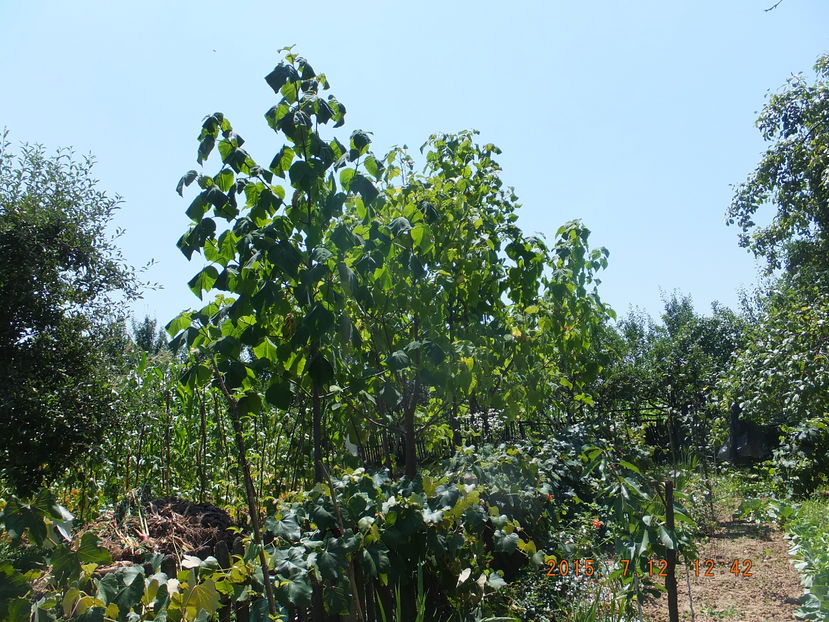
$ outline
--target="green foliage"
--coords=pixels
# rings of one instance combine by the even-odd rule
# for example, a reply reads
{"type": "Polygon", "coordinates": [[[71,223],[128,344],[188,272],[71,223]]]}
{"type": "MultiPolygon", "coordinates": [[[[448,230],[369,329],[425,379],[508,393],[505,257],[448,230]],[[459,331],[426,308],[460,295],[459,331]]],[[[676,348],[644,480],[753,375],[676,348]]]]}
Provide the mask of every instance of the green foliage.
{"type": "MultiPolygon", "coordinates": [[[[681,447],[691,448],[705,458],[712,454],[712,433],[722,416],[722,396],[717,389],[718,383],[730,370],[732,356],[742,342],[745,325],[743,319],[728,309],[715,303],[709,316],[695,313],[690,297],[673,294],[664,300],[665,310],[659,324],[643,313],[632,312],[616,324],[617,333],[606,347],[618,355],[602,372],[597,394],[600,408],[629,410],[650,418],[654,430],[668,428],[667,435],[654,435],[652,442],[657,442],[664,453],[671,451],[678,459],[681,447]],[[659,429],[654,426],[653,419],[659,423],[659,429]]],[[[629,421],[637,421],[634,415],[629,421]]]]}
{"type": "Polygon", "coordinates": [[[576,221],[561,226],[552,249],[540,238],[525,236],[516,225],[517,196],[501,184],[496,146],[475,144],[473,132],[432,136],[422,147],[426,165],[418,172],[405,149],[395,149],[381,158],[371,152],[371,135],[357,129],[347,141],[323,135],[324,125],[342,126],[346,109],[332,96],[321,98],[329,83],[291,50],[266,80],[280,99],[265,115],[267,123],[284,141],[267,168],[258,165],[242,147],[244,142],[221,112],[206,117],[199,138],[198,162],[203,163],[217,145],[222,169],[213,177],[192,171],[181,177],[178,192],[195,183],[201,190],[187,210],[193,223],[178,245],[187,258],[200,251],[210,263],[189,281],[196,296],[223,291],[199,311],[184,313],[167,325],[175,346],[187,344],[195,366],[186,374],[188,390],[211,383],[223,384],[229,400],[255,406],[249,414],[261,413],[258,404],[308,412],[314,481],[323,482],[323,460],[338,460],[327,447],[374,442],[379,433],[402,439],[406,475],[411,479],[417,474],[416,443],[450,437],[455,446],[461,443],[459,414],[496,412],[499,419],[533,418],[540,407],[572,408],[591,399],[585,391],[602,365],[587,355],[611,313],[597,297],[595,273],[606,265],[607,251],[587,249],[588,230],[576,221]]]}
{"type": "MultiPolygon", "coordinates": [[[[691,556],[693,524],[677,495],[677,529],[668,530],[660,480],[648,474],[639,430],[626,430],[595,401],[608,395],[613,313],[599,299],[597,273],[607,266],[607,250],[588,248],[589,230],[576,220],[562,225],[551,241],[524,234],[517,225],[517,195],[502,184],[495,145],[477,143],[475,131],[431,136],[421,148],[424,164],[419,169],[405,148],[374,155],[369,131],[335,136],[345,120],[345,107],[332,96],[322,97],[330,83],[288,49],[282,62],[265,78],[276,98],[264,119],[280,140],[268,166],[257,164],[223,112],[206,116],[198,136],[197,161],[202,166],[219,159],[213,171],[187,171],[176,188],[195,192],[186,212],[192,223],[177,243],[184,256],[205,259],[187,285],[202,302],[165,326],[182,358],[173,361],[150,319],[136,326],[129,368],[116,383],[121,424],[107,435],[105,444],[62,480],[64,494],[87,519],[100,508],[140,494],[180,494],[246,509],[253,541],[228,568],[190,557],[176,578],[130,566],[98,578],[92,565],[104,562],[96,542],[89,538],[38,548],[38,577],[14,563],[0,567],[18,607],[37,608],[37,617],[207,620],[224,601],[250,601],[252,617],[303,610],[374,617],[414,612],[422,619],[481,619],[510,609],[508,585],[523,573],[545,571],[545,561],[592,550],[612,558],[623,553],[639,566],[673,548],[691,556]],[[419,454],[456,447],[447,461],[418,465],[419,454]],[[529,428],[532,439],[498,445],[487,441],[529,428]],[[376,447],[389,470],[368,472],[370,449],[376,447]],[[46,581],[48,590],[34,594],[33,580],[46,581]],[[263,499],[267,538],[259,532],[263,499]]],[[[698,319],[685,301],[674,299],[648,348],[652,388],[662,383],[661,364],[677,375],[664,397],[676,408],[703,403],[729,349],[733,321],[698,319]]],[[[17,501],[8,503],[9,537],[24,530],[46,542],[39,525],[59,520],[17,501]]],[[[649,586],[617,574],[618,601],[628,608],[649,586]]]]}
{"type": "MultiPolygon", "coordinates": [[[[505,585],[504,574],[531,561],[538,568],[544,560],[532,537],[548,537],[550,522],[555,520],[555,508],[543,491],[550,487],[538,479],[539,471],[530,466],[520,474],[513,472],[510,488],[519,499],[511,499],[489,481],[475,482],[472,473],[495,466],[487,460],[464,460],[470,469],[451,468],[444,473],[430,473],[415,482],[390,480],[384,473],[371,475],[360,469],[333,481],[333,494],[322,486],[279,502],[265,524],[276,537],[279,547],[274,555],[280,588],[276,593],[285,606],[307,605],[314,579],[322,583],[324,598],[330,612],[349,613],[355,598],[365,599],[367,591],[380,594],[379,602],[413,602],[427,584],[429,619],[447,619],[452,611],[463,612],[480,607],[488,595],[505,585]],[[531,502],[531,522],[524,522],[513,512],[519,501],[531,502]],[[354,595],[348,581],[349,565],[362,577],[361,594],[354,595]]],[[[517,458],[502,452],[493,454],[514,462],[530,457],[512,449],[517,458]]]]}
{"type": "Polygon", "coordinates": [[[810,85],[804,75],[798,75],[789,79],[784,90],[770,96],[757,122],[765,140],[772,143],[754,173],[738,188],[727,215],[729,224],[737,223],[742,230],[740,245],[767,259],[770,269],[779,267],[785,259],[789,273],[797,272],[802,266],[812,266],[822,271],[827,269],[826,259],[829,255],[829,232],[826,228],[829,217],[829,129],[826,122],[829,111],[829,55],[822,55],[815,64],[815,81],[810,85]],[[778,208],[768,226],[758,226],[755,222],[757,212],[769,202],[778,208]]]}
{"type": "Polygon", "coordinates": [[[768,260],[769,271],[785,264],[785,272],[770,289],[723,386],[743,404],[744,411],[755,420],[783,424],[780,449],[775,453],[774,465],[778,488],[792,494],[806,494],[826,479],[829,467],[826,463],[829,373],[827,366],[829,350],[829,308],[826,303],[829,248],[826,225],[829,220],[829,160],[827,115],[829,111],[829,56],[824,55],[815,63],[815,81],[810,85],[802,74],[791,78],[782,92],[771,95],[757,123],[765,139],[773,143],[752,175],[739,187],[728,214],[730,224],[736,221],[742,229],[741,244],[768,260]],[[777,210],[769,226],[759,227],[754,222],[756,212],[770,202],[777,210]]]}
{"type": "MultiPolygon", "coordinates": [[[[370,474],[361,468],[330,479],[333,489],[325,485],[268,500],[265,525],[270,534],[264,549],[280,612],[308,607],[317,588],[328,612],[354,613],[354,601],[388,614],[400,606],[424,611],[424,619],[461,619],[500,615],[509,609],[520,617],[525,609],[512,609],[505,587],[523,573],[543,574],[547,559],[563,559],[601,551],[611,559],[632,551],[642,559],[664,557],[665,547],[676,546],[691,556],[687,536],[693,525],[685,517],[678,498],[678,530],[665,530],[663,510],[650,480],[636,464],[641,457],[589,444],[591,433],[580,425],[552,440],[465,449],[443,464],[424,471],[416,480],[393,480],[384,472],[370,474]],[[592,522],[601,519],[601,530],[592,522]]],[[[185,568],[173,579],[130,566],[103,577],[94,576],[95,566],[106,562],[91,533],[69,545],[70,516],[44,491],[30,504],[11,499],[0,519],[6,534],[18,541],[23,537],[42,544],[25,567],[18,562],[2,567],[8,578],[2,587],[16,598],[14,607],[38,609],[46,617],[63,607],[69,620],[90,609],[102,608],[112,618],[131,612],[141,621],[166,610],[168,619],[192,619],[202,609],[208,617],[216,611],[216,592],[234,600],[261,601],[264,585],[260,569],[254,565],[258,549],[254,544],[228,568],[217,568],[214,561],[185,557],[185,568]],[[44,599],[34,596],[31,584],[36,579],[49,583],[44,599]]],[[[616,577],[621,585],[617,605],[647,588],[616,577]]]]}
{"type": "Polygon", "coordinates": [[[668,528],[663,482],[647,479],[637,465],[622,459],[607,447],[586,448],[587,472],[598,471],[594,485],[597,489],[596,498],[604,500],[606,520],[615,546],[616,559],[627,559],[635,572],[625,573],[625,568],[619,567],[610,574],[610,578],[619,582],[621,594],[625,596],[628,606],[632,605],[634,595],[640,602],[643,593],[655,594],[653,586],[643,585],[642,580],[636,573],[646,575],[648,560],[666,558],[666,550],[676,550],[678,559],[692,560],[696,555],[694,537],[698,528],[687,507],[692,507],[684,491],[688,474],[681,471],[675,473],[674,507],[675,529],[668,528]]]}
{"type": "Polygon", "coordinates": [[[789,501],[784,499],[750,497],[743,500],[740,504],[735,513],[735,518],[746,518],[757,523],[774,522],[784,526],[795,514],[797,506],[789,501]]]}
{"type": "Polygon", "coordinates": [[[829,614],[829,524],[826,519],[829,509],[829,503],[825,498],[809,500],[801,504],[794,519],[787,525],[792,537],[792,547],[790,552],[795,558],[795,567],[801,575],[801,581],[805,591],[801,599],[801,606],[797,613],[801,619],[812,620],[825,620],[829,614]]]}
{"type": "Polygon", "coordinates": [[[600,586],[593,593],[578,601],[566,620],[573,622],[623,622],[630,618],[625,614],[626,603],[614,593],[607,594],[600,586]]]}
{"type": "Polygon", "coordinates": [[[742,403],[743,409],[752,419],[763,422],[783,423],[792,427],[811,417],[825,417],[829,410],[828,394],[829,370],[827,363],[829,352],[829,306],[820,288],[791,282],[781,281],[768,302],[767,308],[758,321],[747,330],[746,341],[733,364],[725,383],[726,389],[742,403]]]}
{"type": "Polygon", "coordinates": [[[803,496],[827,484],[829,480],[829,417],[824,416],[805,419],[794,426],[784,426],[781,430],[781,445],[774,453],[773,462],[775,469],[775,482],[778,489],[794,496],[803,496]]]}
{"type": "Polygon", "coordinates": [[[829,366],[829,310],[822,285],[808,282],[801,275],[782,278],[767,300],[763,313],[746,331],[745,346],[739,351],[722,383],[723,390],[741,402],[745,413],[757,422],[780,424],[780,445],[773,454],[774,482],[779,493],[800,496],[805,495],[820,486],[829,478],[829,398],[829,366]]]}
{"type": "Polygon", "coordinates": [[[182,568],[174,578],[159,571],[160,556],[156,556],[150,564],[151,572],[145,571],[145,565],[127,565],[105,573],[96,572],[112,561],[109,552],[100,546],[95,535],[88,531],[79,539],[69,537],[73,517],[46,491],[41,491],[29,504],[12,497],[0,514],[0,537],[7,536],[18,545],[26,538],[34,544],[14,562],[0,560],[0,622],[15,622],[22,619],[43,621],[72,620],[87,622],[94,620],[168,620],[172,622],[214,619],[220,607],[239,601],[252,602],[251,619],[267,620],[262,610],[262,577],[250,562],[255,556],[249,549],[243,557],[236,556],[229,567],[221,568],[215,558],[186,558],[182,568]]]}
{"type": "Polygon", "coordinates": [[[10,151],[5,132],[0,140],[0,290],[5,302],[0,311],[0,371],[4,379],[0,393],[4,414],[4,432],[0,439],[0,472],[9,485],[26,494],[36,489],[44,480],[55,478],[98,442],[114,418],[105,347],[120,308],[114,297],[121,293],[128,298],[138,296],[139,284],[106,231],[119,204],[99,190],[91,173],[92,159],[77,160],[66,150],[49,157],[41,147],[24,145],[17,157],[10,151]]]}

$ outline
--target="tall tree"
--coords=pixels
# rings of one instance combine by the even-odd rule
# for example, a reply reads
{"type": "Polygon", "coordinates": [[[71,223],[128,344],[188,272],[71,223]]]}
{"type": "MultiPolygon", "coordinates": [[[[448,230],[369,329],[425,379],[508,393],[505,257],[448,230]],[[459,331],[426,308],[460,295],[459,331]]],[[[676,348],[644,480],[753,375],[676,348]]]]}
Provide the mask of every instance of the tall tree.
{"type": "Polygon", "coordinates": [[[809,266],[825,274],[829,264],[829,54],[820,57],[814,67],[816,78],[811,85],[803,74],[790,78],[783,90],[770,96],[757,122],[764,139],[771,143],[756,169],[737,190],[727,215],[729,225],[736,223],[741,229],[740,245],[767,259],[769,268],[774,269],[785,264],[789,272],[797,272],[801,267],[809,266]],[[759,212],[770,204],[776,209],[769,224],[761,227],[755,221],[759,212]]]}
{"type": "Polygon", "coordinates": [[[77,160],[66,150],[49,157],[41,146],[24,145],[18,157],[13,154],[4,134],[0,144],[0,293],[5,301],[0,310],[0,395],[4,432],[0,437],[0,472],[20,493],[29,493],[47,477],[55,477],[100,439],[112,417],[113,398],[106,376],[107,360],[101,348],[113,332],[108,328],[121,320],[116,296],[138,297],[140,285],[107,231],[120,202],[99,190],[91,173],[92,159],[77,160]]]}
{"type": "Polygon", "coordinates": [[[777,473],[784,477],[790,491],[806,492],[829,476],[829,462],[826,458],[829,445],[829,366],[829,342],[827,298],[829,294],[829,54],[823,54],[814,65],[815,79],[811,84],[802,74],[790,78],[783,90],[770,96],[757,123],[765,140],[771,143],[754,173],[738,189],[728,212],[729,224],[736,222],[742,229],[740,243],[768,261],[768,273],[783,267],[783,272],[763,296],[759,315],[750,327],[744,348],[739,352],[725,385],[731,396],[743,404],[748,415],[757,420],[783,423],[782,445],[775,455],[777,473]],[[770,205],[776,210],[769,225],[757,226],[754,220],[760,209],[770,205]]]}

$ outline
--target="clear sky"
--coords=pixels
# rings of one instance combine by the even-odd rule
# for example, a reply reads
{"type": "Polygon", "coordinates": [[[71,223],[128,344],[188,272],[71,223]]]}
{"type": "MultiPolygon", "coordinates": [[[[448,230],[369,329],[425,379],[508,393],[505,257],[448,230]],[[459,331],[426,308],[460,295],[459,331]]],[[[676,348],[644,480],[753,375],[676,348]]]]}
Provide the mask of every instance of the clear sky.
{"type": "Polygon", "coordinates": [[[809,71],[818,56],[829,49],[829,1],[785,0],[774,11],[763,11],[777,0],[635,0],[507,2],[324,2],[308,3],[147,0],[137,3],[85,0],[22,2],[0,0],[2,87],[0,125],[9,129],[13,143],[28,141],[95,154],[101,187],[125,199],[116,224],[127,231],[120,243],[130,263],[158,262],[145,276],[164,285],[133,306],[137,317],[148,313],[165,323],[180,311],[200,304],[185,284],[202,266],[200,255],[189,264],[174,245],[187,226],[187,204],[173,191],[181,174],[195,166],[196,138],[204,115],[224,111],[257,160],[268,163],[279,144],[262,116],[276,98],[263,79],[279,59],[277,49],[291,44],[331,81],[332,91],[348,108],[346,128],[373,131],[377,153],[396,143],[418,148],[430,133],[474,128],[502,149],[503,178],[521,197],[520,225],[551,237],[562,222],[579,217],[592,231],[591,244],[610,249],[610,264],[600,287],[604,298],[621,313],[634,304],[656,315],[661,311],[660,289],[688,292],[702,312],[715,300],[735,306],[737,288],[755,282],[755,261],[737,245],[737,230],[725,226],[723,216],[733,190],[755,166],[764,147],[754,123],[768,90],[777,90],[793,72],[809,71]]]}

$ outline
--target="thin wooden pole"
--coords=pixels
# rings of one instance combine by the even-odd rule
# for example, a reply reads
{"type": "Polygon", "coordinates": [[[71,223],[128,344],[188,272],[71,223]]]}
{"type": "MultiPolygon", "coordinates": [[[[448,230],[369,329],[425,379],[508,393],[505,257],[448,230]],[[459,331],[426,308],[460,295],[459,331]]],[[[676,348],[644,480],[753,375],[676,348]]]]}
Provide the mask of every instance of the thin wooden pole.
{"type": "Polygon", "coordinates": [[[224,378],[214,364],[214,373],[220,388],[228,404],[231,421],[234,430],[235,440],[239,462],[242,469],[247,500],[254,540],[259,552],[260,565],[262,571],[266,597],[271,616],[275,616],[277,612],[275,599],[267,561],[264,550],[264,546],[258,516],[258,503],[246,455],[243,433],[237,400],[233,397],[225,385],[224,378]]]}

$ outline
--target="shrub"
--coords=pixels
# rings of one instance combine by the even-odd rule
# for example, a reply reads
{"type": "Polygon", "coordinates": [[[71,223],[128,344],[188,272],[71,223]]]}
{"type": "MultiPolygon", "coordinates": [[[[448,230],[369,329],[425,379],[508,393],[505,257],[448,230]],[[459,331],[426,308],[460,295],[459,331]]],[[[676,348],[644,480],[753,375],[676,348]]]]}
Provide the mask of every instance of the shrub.
{"type": "Polygon", "coordinates": [[[773,461],[775,468],[774,482],[776,486],[787,493],[797,496],[806,495],[826,483],[829,472],[829,420],[824,416],[807,419],[794,426],[783,428],[781,446],[774,452],[773,461]]]}

